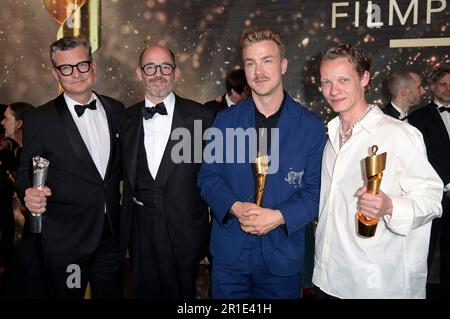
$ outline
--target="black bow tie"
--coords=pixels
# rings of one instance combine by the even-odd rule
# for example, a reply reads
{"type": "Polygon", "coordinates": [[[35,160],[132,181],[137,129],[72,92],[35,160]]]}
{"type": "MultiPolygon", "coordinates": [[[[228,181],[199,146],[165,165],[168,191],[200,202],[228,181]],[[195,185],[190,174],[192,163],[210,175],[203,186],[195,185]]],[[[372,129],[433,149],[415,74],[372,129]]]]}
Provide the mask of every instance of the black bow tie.
{"type": "Polygon", "coordinates": [[[142,114],[145,120],[151,119],[155,114],[156,113],[158,113],[162,115],[166,115],[168,114],[165,106],[163,102],[162,102],[160,103],[159,103],[153,107],[142,107],[142,114]]]}
{"type": "Polygon", "coordinates": [[[404,116],[404,117],[399,119],[400,121],[404,121],[408,119],[408,115],[404,116]]]}
{"type": "Polygon", "coordinates": [[[438,107],[439,112],[441,113],[446,112],[450,112],[450,107],[438,107]]]}
{"type": "Polygon", "coordinates": [[[78,117],[81,117],[84,113],[86,109],[96,110],[96,100],[94,100],[88,104],[84,105],[75,105],[75,112],[77,113],[78,117]]]}

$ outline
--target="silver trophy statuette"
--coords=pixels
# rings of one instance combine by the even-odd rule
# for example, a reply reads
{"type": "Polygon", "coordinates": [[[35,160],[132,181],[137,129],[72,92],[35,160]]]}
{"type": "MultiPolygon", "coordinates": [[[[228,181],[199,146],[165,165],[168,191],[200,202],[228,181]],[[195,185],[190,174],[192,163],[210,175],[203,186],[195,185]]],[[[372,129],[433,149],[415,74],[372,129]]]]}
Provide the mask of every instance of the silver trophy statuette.
{"type": "MultiPolygon", "coordinates": [[[[41,190],[44,186],[47,178],[48,172],[49,163],[50,163],[47,159],[37,156],[32,158],[33,170],[33,187],[41,190]]],[[[30,231],[33,233],[42,233],[42,224],[43,214],[35,214],[31,213],[30,220],[30,231]]]]}

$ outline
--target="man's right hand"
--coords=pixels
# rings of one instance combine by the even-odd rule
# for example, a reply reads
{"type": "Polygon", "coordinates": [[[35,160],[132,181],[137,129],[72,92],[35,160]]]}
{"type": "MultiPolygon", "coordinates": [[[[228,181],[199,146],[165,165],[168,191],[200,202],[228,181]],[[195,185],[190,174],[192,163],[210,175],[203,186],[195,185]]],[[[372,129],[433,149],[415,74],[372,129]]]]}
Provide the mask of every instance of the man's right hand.
{"type": "Polygon", "coordinates": [[[244,216],[244,213],[252,209],[259,208],[259,206],[254,203],[248,202],[244,202],[236,201],[231,207],[230,211],[238,220],[242,225],[242,220],[250,220],[256,218],[256,215],[248,215],[244,216]]]}
{"type": "Polygon", "coordinates": [[[36,214],[41,214],[46,211],[47,197],[52,195],[51,189],[45,186],[41,189],[31,188],[26,189],[24,199],[25,205],[31,213],[36,214]]]}

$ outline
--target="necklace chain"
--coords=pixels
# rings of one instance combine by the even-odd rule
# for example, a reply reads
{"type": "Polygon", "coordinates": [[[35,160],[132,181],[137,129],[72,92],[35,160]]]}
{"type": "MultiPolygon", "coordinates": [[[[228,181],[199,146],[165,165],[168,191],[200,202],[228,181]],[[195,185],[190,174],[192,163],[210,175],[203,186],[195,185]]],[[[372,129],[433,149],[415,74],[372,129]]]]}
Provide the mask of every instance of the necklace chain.
{"type": "Polygon", "coordinates": [[[347,137],[352,131],[356,124],[360,122],[369,112],[374,106],[373,104],[369,104],[366,108],[364,112],[362,114],[350,128],[344,133],[343,130],[342,126],[342,122],[340,119],[339,124],[339,134],[341,139],[340,146],[340,147],[348,141],[347,137]]]}

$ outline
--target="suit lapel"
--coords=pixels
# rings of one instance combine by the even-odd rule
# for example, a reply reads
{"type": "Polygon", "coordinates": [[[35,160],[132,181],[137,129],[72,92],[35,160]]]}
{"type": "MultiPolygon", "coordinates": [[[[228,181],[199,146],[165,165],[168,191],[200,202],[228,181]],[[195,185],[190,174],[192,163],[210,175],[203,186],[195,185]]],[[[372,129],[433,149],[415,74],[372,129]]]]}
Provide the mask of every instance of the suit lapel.
{"type": "MultiPolygon", "coordinates": [[[[255,184],[255,180],[253,170],[251,163],[257,155],[255,154],[250,154],[251,146],[248,139],[246,139],[245,146],[245,165],[238,165],[239,175],[243,180],[248,182],[241,184],[244,189],[244,193],[250,192],[249,194],[254,195],[255,184]]],[[[252,129],[256,129],[256,106],[252,98],[248,98],[250,99],[245,100],[244,105],[242,105],[240,113],[240,118],[239,122],[241,125],[243,130],[252,129]]],[[[235,160],[239,151],[237,147],[238,147],[238,143],[234,143],[234,148],[235,160]]],[[[224,145],[223,153],[225,154],[225,149],[226,145],[224,145]]],[[[229,144],[229,141],[225,142],[229,144]]],[[[264,196],[263,199],[264,202],[264,196]]]]}
{"type": "Polygon", "coordinates": [[[134,189],[135,184],[137,161],[139,145],[141,141],[141,136],[143,128],[141,111],[141,107],[145,105],[144,100],[131,109],[127,110],[128,114],[125,125],[125,132],[123,149],[124,151],[124,156],[123,156],[127,174],[132,189],[134,189]]]}
{"type": "Polygon", "coordinates": [[[442,139],[446,140],[445,144],[449,145],[450,147],[450,138],[447,130],[438,109],[438,106],[434,103],[433,102],[428,106],[432,109],[430,113],[432,117],[432,122],[430,123],[436,123],[436,128],[439,132],[438,135],[442,137],[442,139]]]}
{"type": "Polygon", "coordinates": [[[241,123],[244,123],[243,128],[245,130],[249,128],[255,128],[256,126],[255,117],[256,107],[254,103],[253,99],[249,99],[244,102],[246,103],[242,108],[241,115],[241,123]]]}
{"type": "Polygon", "coordinates": [[[116,144],[115,142],[118,137],[117,135],[116,137],[116,131],[117,133],[115,122],[113,118],[113,113],[111,105],[103,98],[98,94],[94,91],[95,94],[99,99],[104,108],[107,117],[109,133],[110,137],[110,152],[108,160],[107,168],[105,174],[105,181],[109,175],[111,168],[114,163],[113,162],[115,152],[116,144]]]}
{"type": "Polygon", "coordinates": [[[103,180],[96,167],[84,142],[72,117],[64,98],[63,94],[62,94],[56,98],[55,103],[55,107],[58,114],[60,118],[65,132],[73,149],[81,162],[92,175],[97,179],[103,180]]]}
{"type": "MultiPolygon", "coordinates": [[[[277,128],[276,132],[272,135],[271,146],[269,150],[270,155],[277,153],[278,161],[278,169],[275,173],[266,175],[266,187],[267,192],[266,198],[265,202],[263,196],[263,203],[267,204],[268,200],[270,202],[274,195],[278,193],[279,180],[285,178],[281,175],[283,171],[281,167],[283,160],[288,158],[288,154],[284,155],[283,151],[288,151],[292,142],[292,136],[297,136],[294,134],[290,134],[290,132],[295,126],[298,117],[296,113],[292,111],[290,103],[290,96],[287,95],[284,100],[284,104],[280,114],[276,128],[277,128]]],[[[301,139],[301,134],[296,138],[301,139]]],[[[274,165],[272,162],[270,165],[274,165]]]]}
{"type": "MultiPolygon", "coordinates": [[[[194,134],[193,125],[193,118],[196,114],[190,112],[190,108],[184,107],[184,101],[179,97],[175,94],[175,104],[171,130],[171,135],[174,130],[178,128],[183,128],[188,129],[192,136],[194,134]]],[[[171,158],[172,148],[181,141],[171,139],[170,135],[166,146],[157,175],[155,179],[157,183],[161,181],[164,185],[177,165],[171,158]]],[[[193,155],[192,153],[191,159],[193,159],[193,155]]],[[[193,140],[190,141],[193,143],[193,140]]]]}

